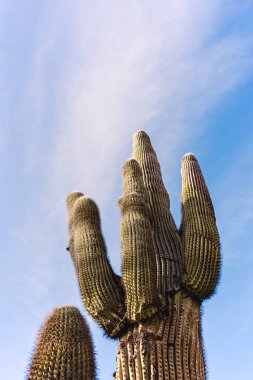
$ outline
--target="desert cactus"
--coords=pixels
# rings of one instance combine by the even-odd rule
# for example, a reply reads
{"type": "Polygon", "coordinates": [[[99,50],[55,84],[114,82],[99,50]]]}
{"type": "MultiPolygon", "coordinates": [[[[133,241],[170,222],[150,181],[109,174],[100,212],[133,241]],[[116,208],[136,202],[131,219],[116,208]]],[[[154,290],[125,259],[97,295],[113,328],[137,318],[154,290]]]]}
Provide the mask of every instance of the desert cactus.
{"type": "Polygon", "coordinates": [[[95,379],[95,368],[93,346],[88,326],[77,308],[70,306],[64,306],[53,310],[42,327],[39,335],[38,340],[31,363],[27,380],[47,380],[60,379],[91,380],[95,379]]]}
{"type": "MultiPolygon", "coordinates": [[[[197,160],[192,154],[185,155],[182,160],[182,224],[178,231],[170,211],[170,203],[168,194],[164,186],[158,160],[149,138],[145,132],[137,132],[134,136],[133,158],[127,161],[123,169],[123,196],[118,200],[122,215],[121,232],[122,254],[122,278],[114,274],[107,257],[105,245],[101,232],[99,213],[95,202],[79,192],[71,193],[67,199],[70,238],[69,249],[76,270],[85,308],[110,337],[119,337],[119,347],[117,357],[117,368],[115,374],[117,380],[204,380],[206,375],[201,333],[201,305],[203,300],[211,296],[217,283],[220,265],[220,250],[219,239],[212,202],[197,160]]],[[[93,379],[92,375],[81,379],[93,379]]],[[[65,377],[71,380],[78,377],[65,377]]],[[[45,380],[52,378],[44,376],[45,380]]]]}

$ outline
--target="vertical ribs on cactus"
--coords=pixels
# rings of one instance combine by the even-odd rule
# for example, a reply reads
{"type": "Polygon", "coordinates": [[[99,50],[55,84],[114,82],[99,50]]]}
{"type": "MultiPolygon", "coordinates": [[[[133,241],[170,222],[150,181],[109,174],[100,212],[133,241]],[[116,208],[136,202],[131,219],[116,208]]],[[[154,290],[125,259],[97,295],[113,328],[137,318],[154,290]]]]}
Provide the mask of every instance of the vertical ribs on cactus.
{"type": "Polygon", "coordinates": [[[95,379],[95,366],[93,345],[88,327],[84,319],[78,309],[72,306],[63,306],[53,310],[43,325],[39,334],[37,342],[31,362],[29,372],[27,376],[27,380],[48,380],[59,379],[91,380],[95,379]]]}
{"type": "MultiPolygon", "coordinates": [[[[72,192],[67,199],[67,206],[69,218],[69,249],[76,272],[85,309],[98,323],[108,336],[119,339],[115,378],[121,380],[205,380],[206,372],[201,331],[201,312],[202,302],[214,293],[218,280],[220,268],[220,246],[213,205],[204,178],[197,160],[192,153],[186,154],[182,160],[182,222],[178,230],[170,210],[170,200],[164,184],[159,163],[149,137],[144,131],[135,133],[133,140],[133,155],[123,166],[123,193],[119,200],[119,207],[122,215],[121,230],[122,265],[122,277],[115,274],[110,264],[101,230],[100,218],[98,208],[94,201],[80,192],[72,192]]],[[[92,380],[94,375],[94,361],[90,360],[91,372],[85,372],[84,377],[54,377],[58,379],[77,379],[92,380]]],[[[35,358],[43,356],[43,347],[49,347],[45,338],[41,338],[35,353],[35,358]]],[[[92,356],[92,348],[90,338],[81,344],[87,344],[87,350],[92,356]]],[[[52,377],[42,377],[47,380],[52,377]]],[[[41,362],[36,359],[35,363],[41,362]]]]}

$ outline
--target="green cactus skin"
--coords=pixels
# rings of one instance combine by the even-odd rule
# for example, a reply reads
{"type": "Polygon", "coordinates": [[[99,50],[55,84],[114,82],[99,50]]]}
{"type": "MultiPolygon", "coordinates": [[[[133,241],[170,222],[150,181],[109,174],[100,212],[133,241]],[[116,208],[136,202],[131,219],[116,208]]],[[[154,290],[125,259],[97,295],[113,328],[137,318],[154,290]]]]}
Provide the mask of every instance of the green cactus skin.
{"type": "Polygon", "coordinates": [[[156,256],[157,278],[157,288],[159,293],[167,300],[166,294],[179,290],[180,286],[180,281],[183,271],[183,261],[181,244],[176,225],[170,211],[170,201],[169,196],[165,188],[162,177],[159,163],[155,152],[151,144],[149,136],[143,131],[135,133],[133,140],[133,156],[139,164],[142,170],[144,183],[148,196],[148,203],[150,210],[156,256]]]}
{"type": "MultiPolygon", "coordinates": [[[[193,154],[186,154],[182,160],[182,222],[179,231],[171,215],[169,197],[164,185],[158,160],[149,138],[145,132],[140,131],[134,135],[133,158],[127,161],[123,169],[123,193],[119,200],[119,205],[121,212],[122,278],[114,274],[109,262],[101,229],[99,211],[94,201],[79,192],[72,192],[67,199],[70,241],[68,249],[75,267],[85,308],[111,338],[119,337],[119,344],[115,376],[117,380],[206,380],[206,374],[201,331],[201,302],[213,294],[218,280],[220,265],[220,247],[213,206],[206,184],[198,163],[193,154]]],[[[29,380],[70,379],[94,379],[94,363],[92,359],[92,345],[86,327],[77,310],[56,309],[42,330],[32,363],[29,380]],[[78,370],[83,367],[83,374],[62,374],[60,368],[69,371],[73,362],[78,370]],[[58,361],[66,357],[71,360],[69,365],[63,360],[65,367],[59,367],[58,361]],[[74,343],[65,348],[65,337],[74,343]],[[77,333],[83,329],[83,341],[77,333]],[[81,353],[87,352],[89,359],[83,357],[81,353]],[[61,320],[67,321],[65,326],[61,320]]]]}
{"type": "Polygon", "coordinates": [[[70,194],[67,199],[70,225],[69,229],[70,233],[70,242],[69,249],[77,272],[79,284],[83,301],[87,311],[92,315],[111,337],[117,336],[124,327],[125,323],[125,309],[122,286],[119,277],[114,274],[107,257],[105,244],[101,233],[100,220],[98,209],[94,201],[78,192],[70,194]]]}
{"type": "Polygon", "coordinates": [[[129,321],[137,322],[149,317],[158,312],[159,302],[158,293],[156,287],[156,272],[155,249],[152,237],[152,231],[149,212],[147,204],[147,197],[142,178],[142,172],[136,160],[132,159],[127,161],[123,169],[123,195],[119,200],[119,204],[122,214],[121,232],[122,250],[122,263],[123,281],[125,290],[126,308],[126,316],[129,321]]]}
{"type": "Polygon", "coordinates": [[[188,296],[185,292],[180,291],[170,298],[171,304],[171,308],[170,312],[163,315],[158,315],[130,328],[120,339],[117,363],[116,379],[147,380],[169,380],[173,379],[178,380],[190,380],[205,379],[205,367],[200,326],[200,311],[199,302],[188,296]]]}
{"type": "Polygon", "coordinates": [[[93,346],[88,326],[77,308],[70,306],[64,306],[55,309],[48,317],[41,329],[30,366],[29,373],[26,380],[91,380],[95,379],[95,367],[93,346]]]}
{"type": "MultiPolygon", "coordinates": [[[[155,248],[141,252],[147,256],[153,253],[156,259],[156,271],[157,293],[167,308],[162,307],[152,316],[138,320],[123,333],[120,338],[117,360],[116,380],[206,380],[206,372],[201,331],[201,302],[214,292],[219,273],[220,263],[220,252],[219,237],[215,221],[214,212],[210,196],[196,158],[191,154],[186,155],[182,161],[182,209],[183,217],[180,232],[176,228],[175,224],[169,210],[169,199],[162,180],[159,163],[148,136],[143,132],[138,132],[134,137],[134,150],[133,155],[138,162],[143,175],[144,190],[139,191],[147,202],[151,226],[151,232],[150,236],[153,241],[150,246],[155,248]]],[[[140,233],[137,238],[136,231],[132,228],[134,237],[122,235],[123,267],[123,278],[124,284],[124,246],[129,247],[129,241],[137,239],[148,241],[147,237],[140,233]]],[[[140,307],[142,298],[138,298],[139,290],[136,286],[141,270],[132,277],[132,293],[137,294],[136,302],[140,307]]],[[[136,182],[136,172],[132,172],[132,179],[127,179],[128,184],[136,182]]],[[[123,195],[126,187],[124,177],[123,182],[123,195]]],[[[127,176],[123,169],[123,177],[127,176]]],[[[151,277],[155,274],[149,271],[151,277]]]]}
{"type": "Polygon", "coordinates": [[[185,270],[182,280],[182,285],[191,293],[199,299],[204,299],[210,297],[214,291],[219,274],[220,262],[220,245],[219,238],[213,206],[205,181],[196,158],[191,154],[186,154],[182,160],[182,223],[180,229],[185,261],[185,270]]]}
{"type": "Polygon", "coordinates": [[[213,207],[207,187],[196,158],[191,154],[185,155],[182,160],[182,223],[179,232],[169,209],[170,203],[168,194],[164,186],[160,169],[156,154],[146,133],[141,131],[134,135],[133,158],[127,161],[123,169],[123,196],[118,200],[122,215],[121,231],[122,253],[122,281],[113,273],[108,260],[101,231],[98,210],[94,202],[78,192],[70,194],[67,200],[69,215],[70,251],[76,269],[85,307],[111,337],[119,336],[119,348],[117,358],[117,369],[115,375],[117,380],[205,380],[206,374],[201,333],[201,302],[213,294],[218,279],[220,264],[220,245],[213,207]]]}

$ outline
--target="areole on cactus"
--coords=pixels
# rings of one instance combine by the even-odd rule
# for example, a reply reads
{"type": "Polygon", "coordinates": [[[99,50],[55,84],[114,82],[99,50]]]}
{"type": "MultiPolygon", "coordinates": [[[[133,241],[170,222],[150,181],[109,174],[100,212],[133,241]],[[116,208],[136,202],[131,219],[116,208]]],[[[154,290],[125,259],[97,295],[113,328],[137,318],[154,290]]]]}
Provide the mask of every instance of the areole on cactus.
{"type": "MultiPolygon", "coordinates": [[[[69,249],[76,271],[84,305],[87,311],[99,324],[110,337],[119,339],[119,344],[115,376],[117,380],[205,380],[206,374],[201,332],[201,302],[212,295],[217,283],[220,267],[220,247],[213,206],[206,184],[198,163],[193,154],[186,154],[182,160],[182,221],[179,231],[171,214],[169,196],[165,188],[156,154],[146,133],[141,131],[134,134],[133,157],[123,166],[123,193],[118,203],[122,214],[121,231],[122,259],[122,277],[114,274],[108,259],[100,225],[99,211],[94,201],[80,192],[71,193],[67,199],[70,238],[69,249]]],[[[95,380],[95,368],[92,343],[87,325],[78,310],[72,306],[55,309],[42,328],[30,367],[27,380],[49,380],[53,379],[66,380],[95,380]]]]}

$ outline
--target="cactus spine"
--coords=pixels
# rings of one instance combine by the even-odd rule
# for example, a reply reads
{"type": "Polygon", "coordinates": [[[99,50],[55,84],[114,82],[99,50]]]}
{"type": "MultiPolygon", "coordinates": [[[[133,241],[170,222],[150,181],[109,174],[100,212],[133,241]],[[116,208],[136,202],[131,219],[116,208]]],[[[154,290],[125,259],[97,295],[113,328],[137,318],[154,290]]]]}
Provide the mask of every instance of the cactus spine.
{"type": "MultiPolygon", "coordinates": [[[[114,273],[109,262],[101,229],[98,209],[94,201],[79,192],[71,193],[67,199],[70,238],[69,249],[76,271],[85,308],[111,338],[119,337],[119,344],[115,376],[117,380],[205,380],[206,374],[201,333],[201,302],[212,295],[217,283],[220,266],[220,247],[213,206],[206,184],[198,163],[193,154],[186,154],[182,160],[182,222],[179,231],[170,212],[170,200],[164,185],[158,160],[147,133],[141,131],[134,134],[133,158],[127,161],[123,169],[123,193],[119,200],[119,206],[122,214],[121,233],[122,257],[122,279],[114,273]]],[[[50,363],[55,363],[59,350],[53,351],[43,347],[52,347],[48,342],[47,322],[39,340],[32,363],[29,380],[38,379],[79,379],[92,380],[94,376],[94,362],[90,359],[79,365],[86,369],[90,364],[90,371],[85,370],[82,377],[65,372],[63,377],[58,369],[56,378],[45,371],[43,377],[35,377],[33,368],[38,369],[38,363],[43,365],[45,356],[50,363]]],[[[92,356],[92,346],[84,321],[80,322],[85,332],[88,356],[92,356]]],[[[84,347],[85,341],[78,337],[79,347],[84,347]]],[[[58,319],[53,326],[57,332],[62,330],[57,327],[58,319]]],[[[65,329],[73,329],[69,322],[65,329]]],[[[82,360],[82,355],[78,355],[75,360],[82,360]]]]}

